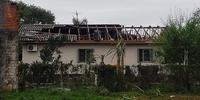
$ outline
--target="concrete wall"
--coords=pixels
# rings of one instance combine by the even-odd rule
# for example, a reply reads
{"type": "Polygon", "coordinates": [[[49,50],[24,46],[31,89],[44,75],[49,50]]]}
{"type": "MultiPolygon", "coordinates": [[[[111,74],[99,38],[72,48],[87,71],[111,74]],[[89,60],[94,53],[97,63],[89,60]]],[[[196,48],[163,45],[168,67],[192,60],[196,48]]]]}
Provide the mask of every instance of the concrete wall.
{"type": "MultiPolygon", "coordinates": [[[[101,58],[100,57],[101,55],[105,55],[110,49],[114,47],[114,45],[109,45],[87,44],[80,44],[82,45],[74,44],[66,44],[66,45],[60,48],[59,48],[62,53],[61,56],[63,57],[61,58],[63,62],[71,62],[69,61],[73,60],[73,64],[81,64],[78,61],[78,49],[94,49],[94,54],[98,64],[101,62],[101,58]]],[[[126,48],[125,52],[125,57],[124,62],[125,60],[125,65],[138,65],[138,49],[145,48],[153,48],[153,46],[147,45],[127,45],[126,48]]],[[[42,47],[41,43],[39,46],[37,43],[37,48],[39,49],[35,52],[31,52],[27,51],[27,45],[29,44],[25,44],[24,46],[23,44],[23,48],[22,61],[25,63],[32,63],[34,61],[40,61],[39,53],[42,48],[42,47]]],[[[113,60],[113,55],[115,54],[111,54],[104,58],[104,60],[105,64],[109,64],[116,65],[116,56],[113,60]]],[[[156,64],[154,63],[142,63],[145,64],[156,64]]]]}

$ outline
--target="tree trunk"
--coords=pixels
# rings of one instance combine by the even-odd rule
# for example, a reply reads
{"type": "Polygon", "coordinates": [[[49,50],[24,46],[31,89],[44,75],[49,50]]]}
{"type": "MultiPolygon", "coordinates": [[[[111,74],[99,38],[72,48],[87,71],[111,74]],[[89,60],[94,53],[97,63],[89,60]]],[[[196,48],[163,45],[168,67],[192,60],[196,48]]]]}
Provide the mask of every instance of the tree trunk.
{"type": "MultiPolygon", "coordinates": [[[[119,73],[120,69],[119,71],[120,67],[120,62],[121,64],[120,60],[121,58],[119,53],[117,53],[117,67],[116,65],[117,69],[116,67],[117,71],[117,74],[119,74],[119,73]]],[[[118,52],[118,51],[117,50],[117,52],[118,52]]]]}
{"type": "Polygon", "coordinates": [[[187,68],[188,66],[188,50],[186,49],[184,49],[184,87],[188,90],[186,91],[190,91],[190,84],[189,73],[189,69],[187,68]]]}
{"type": "Polygon", "coordinates": [[[63,88],[64,88],[63,81],[63,67],[61,62],[60,67],[60,87],[63,88]]]}

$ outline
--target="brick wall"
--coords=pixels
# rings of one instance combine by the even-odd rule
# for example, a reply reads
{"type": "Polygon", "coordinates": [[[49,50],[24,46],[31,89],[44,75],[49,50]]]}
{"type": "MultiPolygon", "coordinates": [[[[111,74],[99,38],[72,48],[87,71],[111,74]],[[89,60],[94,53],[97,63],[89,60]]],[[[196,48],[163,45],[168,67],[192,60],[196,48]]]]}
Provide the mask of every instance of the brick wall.
{"type": "Polygon", "coordinates": [[[0,4],[0,30],[18,31],[16,30],[18,30],[18,19],[17,6],[15,4],[9,3],[3,3],[5,4],[0,4]]]}
{"type": "Polygon", "coordinates": [[[0,9],[1,7],[0,14],[0,35],[0,91],[2,90],[7,91],[11,91],[17,89],[17,60],[17,48],[18,42],[17,35],[18,21],[17,16],[18,16],[17,12],[17,8],[16,6],[12,4],[7,3],[5,4],[0,4],[0,9]]]}

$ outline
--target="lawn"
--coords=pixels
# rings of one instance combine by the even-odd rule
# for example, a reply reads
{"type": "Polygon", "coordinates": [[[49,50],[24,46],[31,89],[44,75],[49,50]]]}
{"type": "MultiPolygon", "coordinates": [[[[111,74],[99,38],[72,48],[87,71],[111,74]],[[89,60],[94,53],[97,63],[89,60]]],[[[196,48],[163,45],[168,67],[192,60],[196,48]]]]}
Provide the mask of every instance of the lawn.
{"type": "Polygon", "coordinates": [[[144,94],[138,91],[126,92],[119,92],[111,93],[107,96],[103,96],[99,94],[94,90],[96,89],[89,87],[91,88],[86,88],[72,89],[71,91],[67,91],[62,89],[48,88],[32,89],[28,89],[22,92],[3,93],[2,91],[0,94],[0,100],[200,100],[200,96],[191,95],[183,95],[178,94],[174,95],[173,93],[160,96],[158,96],[152,92],[150,93],[144,94]]]}

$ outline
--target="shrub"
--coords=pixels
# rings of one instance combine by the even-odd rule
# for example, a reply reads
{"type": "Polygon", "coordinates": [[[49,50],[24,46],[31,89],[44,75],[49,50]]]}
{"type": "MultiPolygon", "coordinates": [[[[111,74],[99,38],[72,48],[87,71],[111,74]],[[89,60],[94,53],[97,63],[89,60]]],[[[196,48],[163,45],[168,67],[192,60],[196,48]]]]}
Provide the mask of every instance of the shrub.
{"type": "Polygon", "coordinates": [[[96,88],[98,89],[96,90],[97,94],[104,96],[108,96],[110,93],[108,89],[102,86],[96,88]]]}
{"type": "Polygon", "coordinates": [[[98,80],[98,86],[102,86],[109,89],[109,90],[113,91],[115,89],[116,81],[116,73],[117,75],[116,71],[116,67],[111,65],[100,65],[102,66],[97,66],[98,80]]]}
{"type": "Polygon", "coordinates": [[[18,82],[19,90],[24,90],[25,86],[25,83],[29,77],[28,78],[29,68],[29,64],[21,63],[18,65],[18,82]]]}
{"type": "Polygon", "coordinates": [[[158,74],[157,76],[158,68],[159,67],[155,65],[143,66],[139,65],[138,68],[139,68],[139,72],[140,86],[143,88],[150,88],[151,83],[156,82],[158,74]]]}
{"type": "Polygon", "coordinates": [[[200,65],[190,65],[186,66],[182,65],[167,65],[166,67],[169,71],[170,69],[170,75],[172,76],[173,80],[174,88],[177,90],[175,91],[187,92],[185,91],[190,91],[191,89],[191,85],[195,85],[195,84],[199,83],[200,75],[200,65]]]}
{"type": "Polygon", "coordinates": [[[122,91],[127,90],[125,79],[124,76],[125,78],[124,74],[120,73],[117,72],[117,70],[116,66],[110,65],[99,65],[101,66],[97,66],[98,80],[98,86],[102,86],[106,88],[110,91],[122,91]]]}
{"type": "Polygon", "coordinates": [[[56,68],[50,64],[46,64],[39,62],[35,61],[37,62],[32,63],[30,69],[30,75],[32,76],[32,80],[30,81],[35,82],[37,83],[37,87],[38,85],[39,87],[40,83],[52,83],[54,81],[54,77],[56,72],[56,68]]]}

